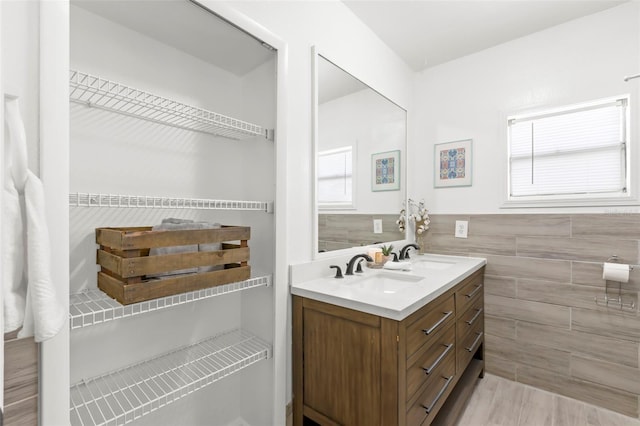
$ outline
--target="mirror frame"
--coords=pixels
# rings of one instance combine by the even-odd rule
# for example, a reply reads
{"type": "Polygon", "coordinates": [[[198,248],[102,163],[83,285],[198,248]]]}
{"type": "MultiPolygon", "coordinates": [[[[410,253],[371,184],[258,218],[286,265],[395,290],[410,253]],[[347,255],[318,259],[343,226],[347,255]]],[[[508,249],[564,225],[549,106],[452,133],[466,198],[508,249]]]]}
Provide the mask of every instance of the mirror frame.
{"type": "MultiPolygon", "coordinates": [[[[372,247],[376,245],[359,246],[319,253],[318,248],[319,225],[318,191],[318,157],[319,139],[318,134],[319,122],[318,118],[319,108],[318,66],[320,57],[361,82],[370,89],[398,107],[405,111],[405,136],[404,145],[402,149],[401,158],[404,165],[400,170],[401,182],[401,200],[406,206],[408,199],[408,166],[407,162],[408,136],[408,110],[404,107],[383,94],[343,67],[339,66],[326,55],[319,52],[318,46],[311,46],[312,92],[312,176],[313,181],[312,186],[312,259],[316,260],[343,255],[349,255],[363,252],[368,247],[372,247]]],[[[409,227],[405,228],[404,240],[387,241],[383,244],[392,244],[399,248],[409,241],[409,227]]],[[[398,216],[403,206],[398,205],[398,216]]]]}

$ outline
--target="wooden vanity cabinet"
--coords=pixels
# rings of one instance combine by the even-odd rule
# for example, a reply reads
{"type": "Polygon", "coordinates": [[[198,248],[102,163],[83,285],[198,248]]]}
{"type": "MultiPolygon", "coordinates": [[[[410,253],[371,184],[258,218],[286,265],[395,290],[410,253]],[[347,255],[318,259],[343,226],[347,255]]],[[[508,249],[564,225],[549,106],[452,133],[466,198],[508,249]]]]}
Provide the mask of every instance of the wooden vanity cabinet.
{"type": "Polygon", "coordinates": [[[294,425],[359,425],[374,426],[452,424],[469,396],[478,377],[482,377],[484,369],[484,330],[483,267],[437,298],[403,320],[398,321],[298,296],[293,296],[293,363],[294,425]]]}

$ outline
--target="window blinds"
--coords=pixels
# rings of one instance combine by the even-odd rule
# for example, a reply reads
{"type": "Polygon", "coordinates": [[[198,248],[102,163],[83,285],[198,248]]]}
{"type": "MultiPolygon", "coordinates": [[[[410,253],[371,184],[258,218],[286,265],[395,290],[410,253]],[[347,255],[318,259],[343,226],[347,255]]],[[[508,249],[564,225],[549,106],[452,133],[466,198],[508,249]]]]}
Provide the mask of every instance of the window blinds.
{"type": "Polygon", "coordinates": [[[510,197],[514,198],[532,196],[547,196],[577,194],[606,194],[626,192],[626,133],[627,99],[623,98],[565,110],[512,118],[508,120],[509,144],[510,197]]]}
{"type": "Polygon", "coordinates": [[[347,206],[352,205],[352,193],[353,189],[352,178],[352,170],[353,166],[352,155],[352,147],[347,147],[334,150],[322,152],[318,153],[318,203],[321,205],[342,205],[347,206]]]}

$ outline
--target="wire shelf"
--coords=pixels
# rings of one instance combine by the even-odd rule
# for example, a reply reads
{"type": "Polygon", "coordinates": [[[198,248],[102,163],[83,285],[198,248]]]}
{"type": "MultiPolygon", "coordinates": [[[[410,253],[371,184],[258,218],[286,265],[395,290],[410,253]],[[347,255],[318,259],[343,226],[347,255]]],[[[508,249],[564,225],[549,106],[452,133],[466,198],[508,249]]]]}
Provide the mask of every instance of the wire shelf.
{"type": "Polygon", "coordinates": [[[127,305],[122,305],[101,291],[96,289],[70,295],[69,318],[70,328],[74,329],[86,327],[110,321],[129,317],[188,303],[236,292],[264,286],[270,286],[272,282],[272,275],[265,275],[246,280],[175,295],[127,305]]]}
{"type": "Polygon", "coordinates": [[[161,124],[167,125],[183,129],[206,133],[238,140],[251,138],[257,136],[269,138],[272,132],[262,128],[261,126],[181,103],[96,76],[70,69],[69,79],[70,87],[70,100],[74,102],[161,124]]]}
{"type": "Polygon", "coordinates": [[[273,203],[261,201],[223,200],[188,198],[166,197],[161,197],[142,195],[132,195],[89,193],[82,193],[78,192],[69,194],[69,206],[74,207],[99,207],[122,208],[178,209],[221,210],[244,210],[268,212],[273,212],[273,203]]]}
{"type": "Polygon", "coordinates": [[[271,358],[272,351],[269,344],[257,337],[243,330],[234,330],[126,368],[75,384],[71,388],[70,409],[71,425],[124,425],[154,411],[261,360],[271,358]]]}

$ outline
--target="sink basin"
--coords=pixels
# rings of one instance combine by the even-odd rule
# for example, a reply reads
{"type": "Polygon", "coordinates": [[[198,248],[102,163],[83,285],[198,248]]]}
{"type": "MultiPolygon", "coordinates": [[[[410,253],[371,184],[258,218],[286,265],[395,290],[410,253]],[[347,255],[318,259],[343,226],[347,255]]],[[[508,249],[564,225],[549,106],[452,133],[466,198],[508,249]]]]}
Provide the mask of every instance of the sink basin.
{"type": "Polygon", "coordinates": [[[402,274],[384,273],[385,272],[367,277],[356,281],[349,285],[355,289],[360,289],[364,291],[385,294],[393,294],[411,287],[415,283],[424,279],[424,277],[413,275],[402,274]]]}
{"type": "Polygon", "coordinates": [[[428,260],[418,260],[413,263],[413,267],[428,269],[439,270],[443,270],[451,267],[457,263],[455,262],[440,261],[428,260]]]}

